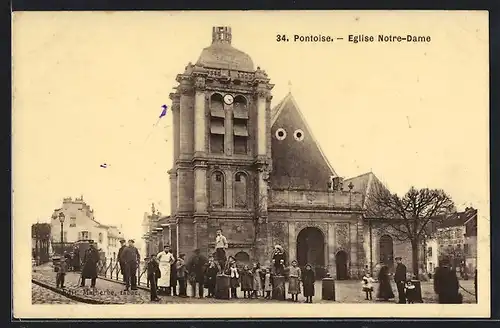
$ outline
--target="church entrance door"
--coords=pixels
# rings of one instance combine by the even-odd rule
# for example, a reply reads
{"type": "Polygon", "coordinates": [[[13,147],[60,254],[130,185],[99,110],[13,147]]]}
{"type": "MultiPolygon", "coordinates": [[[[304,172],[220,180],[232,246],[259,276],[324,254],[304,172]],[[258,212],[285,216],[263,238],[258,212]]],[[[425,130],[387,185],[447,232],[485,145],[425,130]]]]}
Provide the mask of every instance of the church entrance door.
{"type": "Polygon", "coordinates": [[[316,273],[318,279],[324,274],[325,258],[325,245],[323,233],[318,228],[312,227],[307,227],[300,231],[297,237],[297,248],[296,252],[298,265],[302,268],[307,264],[311,264],[316,273]]]}
{"type": "Polygon", "coordinates": [[[347,258],[347,253],[344,251],[338,251],[335,256],[336,268],[336,272],[337,280],[344,280],[348,279],[347,258]]]}

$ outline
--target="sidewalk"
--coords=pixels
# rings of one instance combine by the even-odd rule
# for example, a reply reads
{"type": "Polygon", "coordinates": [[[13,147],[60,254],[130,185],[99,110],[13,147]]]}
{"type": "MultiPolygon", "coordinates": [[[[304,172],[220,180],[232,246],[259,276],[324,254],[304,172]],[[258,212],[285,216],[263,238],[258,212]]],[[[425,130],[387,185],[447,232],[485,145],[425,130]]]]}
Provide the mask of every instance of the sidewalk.
{"type": "MultiPolygon", "coordinates": [[[[119,282],[106,279],[98,278],[95,291],[90,288],[90,280],[86,280],[87,287],[79,287],[79,283],[80,273],[68,272],[66,276],[65,289],[70,293],[79,297],[86,298],[95,302],[102,302],[102,304],[114,304],[133,303],[137,304],[146,303],[150,303],[150,298],[149,291],[143,289],[146,285],[142,281],[138,290],[124,293],[125,286],[119,282]]],[[[315,290],[314,303],[372,303],[376,301],[366,301],[361,290],[361,282],[354,280],[348,280],[346,281],[336,281],[336,301],[325,301],[321,300],[321,294],[322,290],[321,281],[316,282],[315,290]]],[[[257,303],[284,302],[264,300],[262,298],[249,300],[243,298],[243,292],[238,289],[238,299],[230,300],[223,300],[208,298],[201,299],[197,298],[185,298],[169,296],[160,296],[161,300],[160,303],[177,303],[182,304],[195,303],[199,304],[214,303],[257,303]]],[[[46,265],[36,268],[36,272],[32,272],[32,278],[55,288],[55,279],[56,275],[51,265],[46,265]]],[[[422,282],[422,296],[425,303],[436,303],[436,295],[434,294],[432,281],[422,282]]],[[[464,298],[464,303],[475,303],[474,296],[460,290],[464,298]]],[[[473,281],[460,281],[461,286],[470,291],[474,292],[473,281]]],[[[375,297],[379,285],[375,283],[373,296],[375,297]]],[[[191,296],[192,290],[188,284],[188,296],[191,296]]],[[[393,283],[393,290],[397,297],[397,290],[393,283]]],[[[303,295],[299,295],[299,301],[304,301],[303,295]]],[[[208,291],[205,288],[205,297],[208,291]]],[[[289,298],[288,293],[285,297],[289,298]]],[[[392,302],[396,302],[395,298],[392,302]]]]}

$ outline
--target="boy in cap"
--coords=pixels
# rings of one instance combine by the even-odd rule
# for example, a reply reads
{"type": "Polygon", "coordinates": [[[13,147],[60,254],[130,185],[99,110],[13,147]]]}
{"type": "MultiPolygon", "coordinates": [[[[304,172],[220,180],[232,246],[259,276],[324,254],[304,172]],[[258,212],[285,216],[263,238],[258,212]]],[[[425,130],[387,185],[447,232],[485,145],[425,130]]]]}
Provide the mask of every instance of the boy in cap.
{"type": "Polygon", "coordinates": [[[152,254],[145,267],[142,273],[146,272],[147,270],[147,278],[149,282],[150,288],[150,299],[152,302],[156,302],[160,301],[160,298],[158,298],[157,293],[157,277],[160,269],[159,268],[158,259],[157,261],[156,255],[152,254]]]}

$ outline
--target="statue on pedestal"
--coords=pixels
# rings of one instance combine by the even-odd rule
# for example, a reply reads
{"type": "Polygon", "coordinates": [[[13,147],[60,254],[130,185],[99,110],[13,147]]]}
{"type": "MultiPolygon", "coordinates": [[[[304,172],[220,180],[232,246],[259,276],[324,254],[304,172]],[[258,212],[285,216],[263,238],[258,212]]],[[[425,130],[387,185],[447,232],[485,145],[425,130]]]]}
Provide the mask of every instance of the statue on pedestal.
{"type": "Polygon", "coordinates": [[[272,256],[272,261],[273,274],[277,276],[283,276],[284,274],[285,262],[285,253],[283,249],[280,245],[275,245],[275,247],[272,256]]]}

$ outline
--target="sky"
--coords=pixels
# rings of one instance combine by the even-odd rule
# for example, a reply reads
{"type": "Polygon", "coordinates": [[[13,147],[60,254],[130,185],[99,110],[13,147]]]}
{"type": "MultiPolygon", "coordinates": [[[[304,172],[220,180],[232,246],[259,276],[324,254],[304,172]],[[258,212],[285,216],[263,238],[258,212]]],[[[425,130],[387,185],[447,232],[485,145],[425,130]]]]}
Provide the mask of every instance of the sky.
{"type": "Polygon", "coordinates": [[[382,14],[368,11],[355,13],[349,11],[332,13],[261,13],[105,12],[31,12],[15,13],[13,23],[13,158],[14,220],[27,225],[38,221],[47,222],[54,209],[61,206],[63,198],[83,195],[100,223],[120,225],[125,236],[140,240],[144,212],[150,211],[152,202],[164,214],[170,214],[168,172],[172,165],[172,125],[170,113],[158,122],[162,105],[172,105],[168,96],[176,84],[175,78],[189,62],[195,63],[203,48],[210,45],[212,26],[232,26],[232,46],[251,55],[255,65],[265,69],[274,84],[273,106],[291,91],[321,147],[337,173],[347,178],[372,171],[394,192],[402,195],[410,186],[445,189],[461,210],[468,206],[478,207],[480,220],[489,220],[489,193],[488,40],[487,21],[481,13],[452,12],[448,15],[386,12],[382,14]],[[380,33],[430,35],[433,41],[427,44],[347,43],[347,34],[376,35],[380,33]],[[326,35],[344,37],[344,41],[329,43],[285,43],[275,41],[278,34],[326,35]]]}

